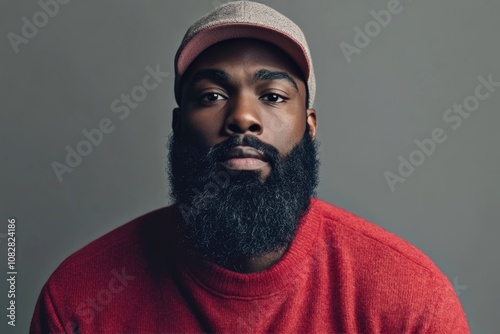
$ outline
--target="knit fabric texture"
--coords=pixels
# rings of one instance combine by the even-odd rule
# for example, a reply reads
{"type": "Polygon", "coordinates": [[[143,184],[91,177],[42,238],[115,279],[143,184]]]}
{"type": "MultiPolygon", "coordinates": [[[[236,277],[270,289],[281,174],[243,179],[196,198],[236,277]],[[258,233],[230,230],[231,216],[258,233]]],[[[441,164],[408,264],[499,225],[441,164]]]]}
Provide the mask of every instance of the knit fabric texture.
{"type": "Polygon", "coordinates": [[[175,205],[149,213],[110,232],[71,255],[56,269],[42,289],[33,315],[30,334],[63,333],[348,333],[413,333],[470,334],[465,314],[449,280],[426,255],[399,237],[353,214],[313,197],[309,209],[301,220],[294,240],[280,261],[265,271],[248,274],[233,272],[200,259],[184,249],[178,229],[181,214],[175,205]]]}

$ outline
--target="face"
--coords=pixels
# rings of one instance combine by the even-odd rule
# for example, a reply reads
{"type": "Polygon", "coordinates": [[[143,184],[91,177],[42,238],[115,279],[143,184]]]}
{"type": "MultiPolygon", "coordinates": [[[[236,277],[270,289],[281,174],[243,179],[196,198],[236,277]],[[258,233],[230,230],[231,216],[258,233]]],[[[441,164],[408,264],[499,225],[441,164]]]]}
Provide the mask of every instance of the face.
{"type": "MultiPolygon", "coordinates": [[[[282,158],[302,139],[307,122],[314,140],[316,132],[316,112],[312,109],[306,110],[306,86],[294,62],[278,48],[266,42],[246,39],[239,39],[222,42],[204,51],[191,65],[183,78],[181,107],[174,110],[173,131],[189,135],[189,140],[202,148],[209,148],[231,137],[243,137],[252,135],[275,148],[282,158]]],[[[220,162],[227,168],[235,170],[257,170],[262,181],[268,177],[272,167],[262,156],[262,152],[253,152],[240,146],[240,150],[231,154],[231,158],[220,162]]]]}
{"type": "Polygon", "coordinates": [[[292,239],[302,215],[307,209],[318,180],[317,142],[314,138],[316,127],[314,110],[305,110],[306,98],[305,85],[292,62],[279,50],[263,42],[234,40],[216,45],[200,55],[187,72],[184,82],[181,107],[175,110],[173,125],[174,130],[169,143],[169,154],[171,195],[184,217],[181,227],[192,248],[200,255],[219,265],[235,270],[248,259],[288,247],[292,239]]]}

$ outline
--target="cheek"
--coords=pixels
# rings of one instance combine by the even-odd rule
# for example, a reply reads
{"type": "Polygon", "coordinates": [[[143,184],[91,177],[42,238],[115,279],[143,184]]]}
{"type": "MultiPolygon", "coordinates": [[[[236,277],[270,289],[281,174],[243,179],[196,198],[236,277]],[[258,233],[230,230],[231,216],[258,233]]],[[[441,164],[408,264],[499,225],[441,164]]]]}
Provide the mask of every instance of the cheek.
{"type": "Polygon", "coordinates": [[[216,139],[219,132],[220,126],[220,121],[212,114],[196,112],[194,113],[186,113],[183,118],[182,126],[182,130],[184,134],[189,135],[190,139],[196,144],[202,147],[210,147],[216,144],[216,139]]]}
{"type": "Polygon", "coordinates": [[[272,138],[272,145],[277,148],[282,156],[288,154],[301,140],[305,131],[305,117],[275,117],[268,120],[267,127],[266,126],[268,135],[263,135],[268,138],[272,138]]]}

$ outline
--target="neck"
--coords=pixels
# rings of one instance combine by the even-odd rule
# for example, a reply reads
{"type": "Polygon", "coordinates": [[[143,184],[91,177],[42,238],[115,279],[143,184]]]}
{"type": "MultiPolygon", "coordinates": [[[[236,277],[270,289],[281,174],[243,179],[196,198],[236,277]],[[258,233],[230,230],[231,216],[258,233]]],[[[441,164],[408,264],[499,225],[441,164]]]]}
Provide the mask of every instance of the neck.
{"type": "Polygon", "coordinates": [[[285,253],[287,248],[283,247],[276,251],[271,252],[258,256],[254,257],[250,259],[243,259],[239,261],[235,261],[235,263],[225,268],[233,271],[243,273],[255,273],[263,271],[268,269],[278,262],[285,253]]]}

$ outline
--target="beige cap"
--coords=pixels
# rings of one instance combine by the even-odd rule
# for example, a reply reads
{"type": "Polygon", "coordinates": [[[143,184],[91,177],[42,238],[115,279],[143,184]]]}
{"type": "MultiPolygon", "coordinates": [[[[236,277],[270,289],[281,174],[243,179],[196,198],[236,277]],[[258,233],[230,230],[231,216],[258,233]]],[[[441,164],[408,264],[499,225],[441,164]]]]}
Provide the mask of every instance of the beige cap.
{"type": "Polygon", "coordinates": [[[315,96],[316,84],[310,52],[304,35],[300,28],[287,17],[266,5],[250,1],[236,1],[223,4],[201,18],[188,29],[177,52],[175,59],[175,99],[180,106],[181,90],[180,84],[181,78],[189,66],[199,54],[212,45],[225,40],[237,38],[250,38],[262,40],[273,44],[279,47],[295,61],[307,81],[309,95],[308,108],[312,108],[315,96]]]}

